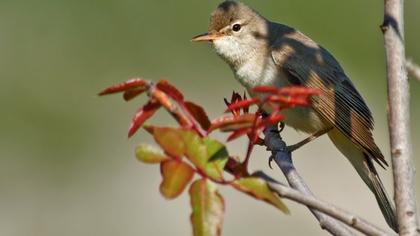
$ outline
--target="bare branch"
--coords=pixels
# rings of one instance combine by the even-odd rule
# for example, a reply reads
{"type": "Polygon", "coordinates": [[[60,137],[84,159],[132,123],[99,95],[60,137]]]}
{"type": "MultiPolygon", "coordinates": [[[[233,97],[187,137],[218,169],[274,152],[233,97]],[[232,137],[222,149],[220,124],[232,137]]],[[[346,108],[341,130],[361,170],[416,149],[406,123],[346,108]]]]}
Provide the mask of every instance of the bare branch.
{"type": "Polygon", "coordinates": [[[269,183],[270,188],[278,193],[280,197],[286,198],[291,200],[305,205],[311,208],[311,209],[315,209],[330,216],[363,233],[366,235],[396,235],[394,232],[388,233],[363,219],[335,206],[334,206],[327,202],[318,199],[312,196],[309,196],[302,193],[289,187],[285,186],[279,184],[269,183]]]}
{"type": "Polygon", "coordinates": [[[414,63],[411,59],[407,59],[405,63],[408,74],[410,76],[420,81],[420,66],[414,63]]]}
{"type": "Polygon", "coordinates": [[[409,120],[410,116],[409,107],[409,86],[407,76],[405,61],[404,35],[403,12],[403,0],[385,0],[384,13],[384,20],[381,26],[384,35],[385,43],[387,72],[388,90],[388,100],[389,108],[388,121],[389,125],[393,172],[394,178],[394,190],[396,206],[400,235],[419,235],[420,231],[418,226],[418,222],[415,197],[414,172],[414,165],[412,159],[412,151],[410,135],[410,125],[409,120]]]}
{"type": "MultiPolygon", "coordinates": [[[[278,132],[277,126],[269,126],[264,130],[265,138],[265,143],[268,149],[272,151],[272,157],[276,163],[280,168],[284,174],[289,184],[292,188],[297,190],[305,195],[309,196],[313,196],[313,195],[302,178],[296,170],[292,162],[291,155],[287,150],[286,144],[284,143],[279,135],[279,130],[278,132]]],[[[329,232],[333,235],[354,235],[349,228],[344,225],[336,220],[314,209],[310,208],[310,210],[314,215],[320,223],[321,227],[329,232]]]]}

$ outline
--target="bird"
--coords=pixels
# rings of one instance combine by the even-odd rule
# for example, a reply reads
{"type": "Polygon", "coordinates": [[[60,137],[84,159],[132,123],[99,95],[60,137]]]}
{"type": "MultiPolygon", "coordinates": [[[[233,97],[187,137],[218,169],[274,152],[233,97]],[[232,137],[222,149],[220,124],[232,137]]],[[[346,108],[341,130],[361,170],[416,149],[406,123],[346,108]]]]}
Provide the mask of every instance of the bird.
{"type": "Polygon", "coordinates": [[[296,107],[283,110],[285,124],[299,131],[310,134],[322,132],[326,133],[337,148],[350,162],[366,185],[374,194],[385,220],[394,231],[398,232],[398,225],[394,205],[387,193],[379,176],[374,163],[384,168],[388,165],[381,151],[375,142],[372,133],[374,126],[374,122],[371,111],[364,100],[333,55],[313,40],[298,30],[283,24],[272,22],[244,3],[233,1],[223,1],[211,14],[207,33],[201,34],[193,38],[192,42],[210,42],[216,52],[229,66],[232,70],[236,79],[245,87],[252,96],[259,96],[252,93],[252,88],[259,86],[273,86],[279,88],[290,86],[302,86],[319,90],[321,95],[311,97],[312,107],[296,107]]]}

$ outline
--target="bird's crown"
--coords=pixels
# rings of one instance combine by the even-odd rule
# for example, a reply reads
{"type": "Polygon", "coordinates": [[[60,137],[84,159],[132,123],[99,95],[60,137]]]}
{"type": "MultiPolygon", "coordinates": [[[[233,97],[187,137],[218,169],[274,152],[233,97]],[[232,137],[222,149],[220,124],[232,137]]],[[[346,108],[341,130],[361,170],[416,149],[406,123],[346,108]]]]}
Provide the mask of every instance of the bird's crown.
{"type": "Polygon", "coordinates": [[[257,16],[259,16],[259,14],[251,8],[244,4],[240,2],[232,1],[223,1],[211,15],[208,30],[208,32],[216,32],[238,20],[251,20],[257,16]]]}

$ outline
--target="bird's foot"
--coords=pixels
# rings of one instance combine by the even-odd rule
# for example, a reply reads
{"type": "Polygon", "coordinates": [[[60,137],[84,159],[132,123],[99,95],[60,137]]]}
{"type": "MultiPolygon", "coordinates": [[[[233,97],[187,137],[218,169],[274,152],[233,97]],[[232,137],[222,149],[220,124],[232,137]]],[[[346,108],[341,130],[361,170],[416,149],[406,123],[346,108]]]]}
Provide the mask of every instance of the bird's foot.
{"type": "Polygon", "coordinates": [[[331,129],[332,131],[332,127],[330,128],[326,128],[328,129],[321,130],[313,134],[307,138],[293,145],[291,145],[287,146],[287,151],[292,152],[300,148],[306,144],[329,132],[331,129]]]}
{"type": "Polygon", "coordinates": [[[284,122],[280,122],[278,125],[278,133],[280,133],[284,130],[285,126],[285,123],[284,122]]]}
{"type": "Polygon", "coordinates": [[[272,162],[274,161],[274,157],[272,156],[270,156],[268,161],[268,165],[270,169],[274,169],[272,167],[272,162]]]}

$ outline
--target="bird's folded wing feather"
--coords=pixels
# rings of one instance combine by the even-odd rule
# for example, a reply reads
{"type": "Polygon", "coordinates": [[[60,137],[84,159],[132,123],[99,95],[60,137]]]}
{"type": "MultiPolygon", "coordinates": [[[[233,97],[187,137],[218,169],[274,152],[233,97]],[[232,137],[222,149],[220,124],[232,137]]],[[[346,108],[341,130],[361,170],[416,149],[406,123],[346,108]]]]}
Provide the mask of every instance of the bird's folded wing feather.
{"type": "Polygon", "coordinates": [[[380,150],[375,143],[372,136],[373,120],[371,113],[365,102],[352,83],[346,76],[339,64],[330,53],[315,43],[305,35],[296,31],[288,35],[285,35],[275,42],[271,52],[274,61],[280,70],[286,75],[291,83],[313,88],[320,89],[321,95],[312,97],[313,108],[323,119],[330,123],[350,139],[354,144],[371,157],[382,166],[387,164],[380,150]]]}

